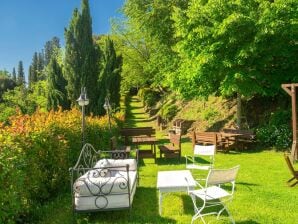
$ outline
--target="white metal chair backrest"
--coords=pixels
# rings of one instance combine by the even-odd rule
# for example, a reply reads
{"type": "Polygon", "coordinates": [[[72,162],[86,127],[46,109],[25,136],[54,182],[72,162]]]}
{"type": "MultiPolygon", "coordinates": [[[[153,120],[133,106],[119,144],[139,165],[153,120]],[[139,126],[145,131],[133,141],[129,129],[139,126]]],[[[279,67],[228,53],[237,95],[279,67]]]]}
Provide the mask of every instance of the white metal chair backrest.
{"type": "Polygon", "coordinates": [[[216,147],[214,146],[216,145],[195,145],[194,150],[194,155],[210,156],[214,156],[216,147]]]}
{"type": "Polygon", "coordinates": [[[234,167],[229,169],[211,169],[209,172],[206,182],[206,186],[222,184],[227,183],[234,183],[239,169],[240,167],[240,165],[238,165],[234,167]]]}

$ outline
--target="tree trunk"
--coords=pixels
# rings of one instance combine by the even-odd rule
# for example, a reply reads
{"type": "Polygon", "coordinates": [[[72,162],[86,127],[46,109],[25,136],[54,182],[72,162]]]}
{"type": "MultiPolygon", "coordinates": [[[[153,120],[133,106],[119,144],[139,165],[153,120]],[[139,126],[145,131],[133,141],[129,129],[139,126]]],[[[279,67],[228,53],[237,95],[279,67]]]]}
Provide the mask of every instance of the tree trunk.
{"type": "Polygon", "coordinates": [[[236,114],[237,118],[237,125],[239,129],[241,129],[242,123],[241,124],[242,111],[242,107],[241,96],[238,92],[237,95],[237,110],[236,114]]]}

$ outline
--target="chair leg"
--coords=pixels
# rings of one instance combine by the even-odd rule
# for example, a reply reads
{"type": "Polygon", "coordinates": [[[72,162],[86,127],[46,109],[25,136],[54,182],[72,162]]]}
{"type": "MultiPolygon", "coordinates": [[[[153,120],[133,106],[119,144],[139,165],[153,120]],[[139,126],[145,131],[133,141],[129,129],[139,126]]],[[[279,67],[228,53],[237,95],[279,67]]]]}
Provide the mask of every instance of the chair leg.
{"type": "Polygon", "coordinates": [[[287,181],[288,183],[295,179],[295,177],[293,177],[287,181]]]}
{"type": "Polygon", "coordinates": [[[228,209],[226,205],[222,203],[223,207],[218,213],[217,215],[217,219],[219,219],[220,216],[223,211],[226,210],[226,212],[227,212],[230,219],[233,224],[235,224],[235,222],[232,215],[231,214],[228,209]]]}
{"type": "Polygon", "coordinates": [[[298,185],[298,181],[296,181],[296,182],[290,185],[290,187],[292,187],[296,185],[297,183],[298,185]]]}
{"type": "Polygon", "coordinates": [[[203,223],[206,224],[206,223],[202,215],[198,213],[192,217],[192,219],[191,224],[198,218],[200,218],[203,223]]]}
{"type": "Polygon", "coordinates": [[[191,196],[193,203],[194,207],[194,211],[195,215],[192,218],[191,224],[197,219],[200,218],[204,224],[206,224],[206,223],[204,219],[202,214],[201,213],[205,206],[205,201],[202,207],[201,206],[199,210],[198,207],[196,205],[196,197],[193,195],[191,195],[191,196]]]}

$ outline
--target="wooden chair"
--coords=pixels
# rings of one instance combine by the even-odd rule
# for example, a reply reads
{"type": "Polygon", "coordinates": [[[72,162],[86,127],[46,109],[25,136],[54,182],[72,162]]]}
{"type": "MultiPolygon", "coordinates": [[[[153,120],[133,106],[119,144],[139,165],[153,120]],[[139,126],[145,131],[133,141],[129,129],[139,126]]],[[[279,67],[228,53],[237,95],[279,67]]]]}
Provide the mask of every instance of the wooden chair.
{"type": "Polygon", "coordinates": [[[291,188],[292,187],[296,185],[297,183],[298,185],[298,170],[294,170],[294,168],[291,160],[289,156],[289,154],[285,153],[284,156],[287,164],[290,171],[293,176],[292,178],[287,181],[287,182],[291,188]],[[294,181],[295,180],[294,184],[292,181],[294,181]]]}
{"type": "Polygon", "coordinates": [[[191,137],[193,149],[195,146],[196,145],[217,145],[217,137],[216,132],[198,132],[194,131],[191,133],[191,137]]]}
{"type": "Polygon", "coordinates": [[[160,157],[161,159],[163,154],[166,158],[176,158],[178,157],[180,162],[181,154],[181,135],[177,134],[170,133],[169,136],[170,143],[166,145],[159,145],[158,147],[160,150],[160,157]]]}

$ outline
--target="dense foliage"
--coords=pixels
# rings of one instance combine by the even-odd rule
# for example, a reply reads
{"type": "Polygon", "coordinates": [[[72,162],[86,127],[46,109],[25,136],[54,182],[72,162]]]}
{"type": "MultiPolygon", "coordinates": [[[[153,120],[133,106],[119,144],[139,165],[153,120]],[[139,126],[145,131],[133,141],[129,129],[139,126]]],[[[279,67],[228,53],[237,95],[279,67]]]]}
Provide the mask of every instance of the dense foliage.
{"type": "MultiPolygon", "coordinates": [[[[256,95],[274,96],[281,93],[280,83],[297,82],[296,74],[297,66],[296,56],[298,52],[297,41],[298,2],[294,0],[279,0],[275,1],[259,0],[240,1],[236,0],[218,0],[200,1],[196,0],[186,1],[182,0],[168,1],[155,0],[151,1],[127,0],[123,10],[128,19],[121,25],[125,28],[118,28],[118,33],[123,34],[122,38],[128,47],[134,46],[135,52],[141,52],[143,47],[147,49],[147,59],[140,64],[145,74],[138,74],[141,80],[146,80],[137,84],[145,86],[159,86],[175,90],[185,97],[190,98],[201,96],[207,96],[215,92],[224,95],[231,95],[238,93],[246,97],[252,97],[256,95]]],[[[136,66],[126,67],[126,62],[130,63],[129,58],[124,56],[124,69],[133,70],[136,66]]],[[[135,78],[135,73],[131,73],[131,79],[135,78]]]]}
{"type": "Polygon", "coordinates": [[[1,71],[0,69],[0,104],[3,101],[2,96],[6,91],[13,89],[16,85],[16,83],[7,71],[1,71]]]}
{"type": "MultiPolygon", "coordinates": [[[[1,184],[0,193],[1,200],[0,205],[0,223],[13,223],[18,220],[23,224],[31,216],[26,216],[44,202],[57,195],[58,193],[67,189],[69,181],[68,168],[73,165],[78,157],[81,147],[80,111],[74,109],[70,111],[58,111],[44,112],[38,111],[30,116],[19,114],[12,116],[9,120],[10,126],[3,126],[0,130],[0,180],[1,184]]],[[[108,127],[108,121],[107,117],[87,117],[87,141],[93,144],[96,148],[101,149],[108,147],[110,133],[108,127]]],[[[115,122],[112,122],[112,133],[115,133],[117,127],[115,122]]],[[[119,113],[116,118],[122,119],[119,113]]]]}

